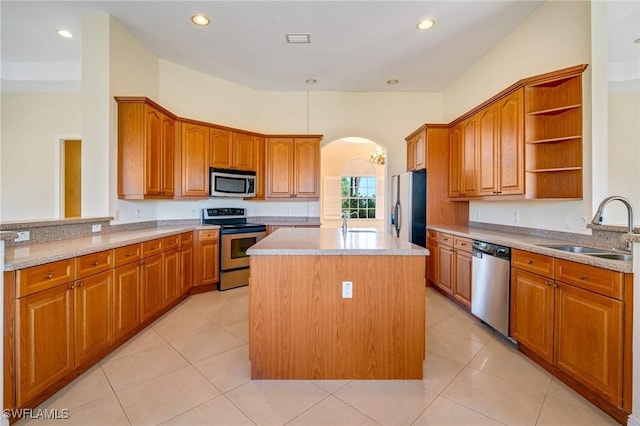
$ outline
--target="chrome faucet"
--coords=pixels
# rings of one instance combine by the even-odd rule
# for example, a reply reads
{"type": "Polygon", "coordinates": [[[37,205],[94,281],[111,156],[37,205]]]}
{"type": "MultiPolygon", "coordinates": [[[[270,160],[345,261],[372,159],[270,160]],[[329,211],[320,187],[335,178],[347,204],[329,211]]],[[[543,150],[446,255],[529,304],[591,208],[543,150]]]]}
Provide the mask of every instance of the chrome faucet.
{"type": "MultiPolygon", "coordinates": [[[[592,224],[597,225],[602,225],[604,217],[604,210],[607,205],[612,201],[616,200],[622,202],[627,209],[628,215],[628,234],[634,234],[634,215],[632,206],[629,200],[621,196],[609,196],[602,201],[599,206],[591,222],[592,224]]],[[[632,251],[633,245],[631,241],[626,241],[625,249],[628,251],[632,251]]]]}
{"type": "Polygon", "coordinates": [[[342,226],[342,233],[345,234],[348,232],[347,219],[349,219],[353,213],[356,213],[357,215],[357,212],[352,212],[350,213],[346,211],[345,211],[343,212],[342,213],[342,217],[343,221],[342,226]]]}

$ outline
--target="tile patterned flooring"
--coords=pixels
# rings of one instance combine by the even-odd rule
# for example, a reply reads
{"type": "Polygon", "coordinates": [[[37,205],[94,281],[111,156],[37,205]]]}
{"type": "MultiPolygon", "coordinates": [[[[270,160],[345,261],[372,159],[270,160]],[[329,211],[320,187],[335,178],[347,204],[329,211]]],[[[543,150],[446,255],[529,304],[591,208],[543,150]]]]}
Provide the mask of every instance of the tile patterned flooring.
{"type": "Polygon", "coordinates": [[[617,425],[615,421],[561,383],[520,353],[509,343],[435,291],[427,290],[427,355],[424,380],[369,380],[291,381],[251,380],[248,358],[248,321],[247,317],[248,289],[244,287],[224,292],[214,292],[191,296],[73,382],[42,404],[39,408],[69,409],[70,417],[64,420],[22,419],[17,425],[59,424],[64,425],[311,425],[449,425],[453,426],[506,425],[568,426],[573,425],[617,425]]]}

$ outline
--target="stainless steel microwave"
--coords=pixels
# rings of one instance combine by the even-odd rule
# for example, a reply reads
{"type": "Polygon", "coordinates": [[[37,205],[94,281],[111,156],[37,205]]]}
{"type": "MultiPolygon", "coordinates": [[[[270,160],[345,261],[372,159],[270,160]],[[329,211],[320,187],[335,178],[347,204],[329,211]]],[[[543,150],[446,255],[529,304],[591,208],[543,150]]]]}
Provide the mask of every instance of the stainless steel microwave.
{"type": "Polygon", "coordinates": [[[232,170],[226,169],[210,168],[210,197],[255,197],[256,172],[252,171],[232,170]]]}

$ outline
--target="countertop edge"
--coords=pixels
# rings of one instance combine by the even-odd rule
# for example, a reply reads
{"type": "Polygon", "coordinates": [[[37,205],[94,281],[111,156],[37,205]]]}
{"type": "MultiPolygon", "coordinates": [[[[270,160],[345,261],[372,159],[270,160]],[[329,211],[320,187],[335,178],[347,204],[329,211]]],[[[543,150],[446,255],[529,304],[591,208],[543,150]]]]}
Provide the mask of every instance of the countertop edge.
{"type": "Polygon", "coordinates": [[[570,241],[553,239],[535,236],[529,236],[499,231],[487,230],[476,228],[457,227],[444,225],[428,225],[427,229],[450,234],[466,238],[474,239],[540,254],[546,255],[583,264],[607,269],[619,272],[629,273],[633,273],[633,266],[631,261],[625,261],[605,259],[574,253],[566,252],[546,247],[540,246],[536,244],[574,244],[570,241]],[[523,238],[529,242],[522,242],[523,238]]]}

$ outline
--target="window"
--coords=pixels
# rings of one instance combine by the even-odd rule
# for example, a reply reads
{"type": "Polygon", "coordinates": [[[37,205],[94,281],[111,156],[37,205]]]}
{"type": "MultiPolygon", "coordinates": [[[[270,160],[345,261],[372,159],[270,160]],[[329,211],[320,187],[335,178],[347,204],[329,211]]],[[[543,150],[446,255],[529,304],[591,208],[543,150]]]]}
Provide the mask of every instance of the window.
{"type": "Polygon", "coordinates": [[[375,219],[376,209],[376,177],[347,177],[343,176],[341,179],[341,211],[349,214],[351,218],[366,219],[375,219]]]}

